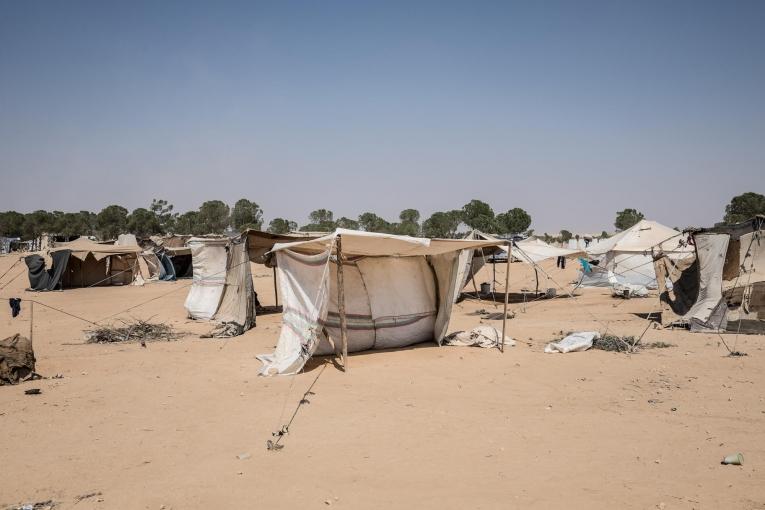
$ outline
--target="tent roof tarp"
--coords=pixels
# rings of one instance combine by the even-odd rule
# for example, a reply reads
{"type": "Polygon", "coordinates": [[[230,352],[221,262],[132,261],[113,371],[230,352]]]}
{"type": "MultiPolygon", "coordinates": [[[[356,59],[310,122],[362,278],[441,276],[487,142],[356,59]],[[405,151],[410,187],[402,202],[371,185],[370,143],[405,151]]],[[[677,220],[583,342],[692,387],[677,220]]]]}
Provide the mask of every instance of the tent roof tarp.
{"type": "Polygon", "coordinates": [[[275,244],[272,251],[277,252],[284,250],[289,250],[305,253],[322,253],[330,250],[338,235],[342,236],[342,250],[345,255],[352,256],[427,256],[443,254],[466,249],[478,248],[486,246],[498,246],[506,241],[494,240],[431,239],[343,229],[338,229],[334,232],[322,237],[306,241],[275,244]]]}
{"type": "Polygon", "coordinates": [[[275,244],[280,243],[290,243],[315,239],[319,236],[306,233],[305,235],[297,234],[277,234],[251,229],[244,232],[247,237],[249,257],[252,262],[263,264],[266,262],[266,254],[272,250],[275,244]]]}
{"type": "Polygon", "coordinates": [[[587,253],[595,256],[605,254],[612,251],[617,252],[642,253],[649,252],[654,248],[659,248],[666,253],[693,253],[693,247],[679,243],[683,240],[682,233],[654,221],[642,220],[628,229],[598,243],[587,249],[587,253]]]}
{"type": "Polygon", "coordinates": [[[94,258],[98,261],[113,255],[139,254],[142,250],[139,246],[124,246],[111,244],[109,245],[97,243],[82,237],[67,243],[59,243],[49,252],[53,253],[65,250],[70,250],[72,256],[83,261],[87,258],[88,254],[92,254],[94,258]]]}

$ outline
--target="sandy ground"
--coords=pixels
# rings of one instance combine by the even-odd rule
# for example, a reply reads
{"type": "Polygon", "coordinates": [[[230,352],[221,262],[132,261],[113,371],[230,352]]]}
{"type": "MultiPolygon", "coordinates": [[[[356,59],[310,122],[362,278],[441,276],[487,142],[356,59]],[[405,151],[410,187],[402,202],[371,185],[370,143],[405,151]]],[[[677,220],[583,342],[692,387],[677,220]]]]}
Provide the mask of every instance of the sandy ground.
{"type": "MultiPolygon", "coordinates": [[[[186,320],[183,305],[189,281],[132,287],[80,289],[48,293],[25,293],[26,275],[6,283],[24,268],[18,264],[0,283],[0,297],[31,298],[93,321],[145,302],[125,315],[167,322],[190,335],[175,342],[115,345],[83,345],[84,321],[35,305],[34,341],[39,373],[64,377],[0,387],[0,508],[51,499],[61,508],[92,509],[289,508],[634,508],[708,508],[765,509],[765,337],[740,336],[735,347],[749,356],[730,359],[718,336],[649,329],[645,341],[667,341],[677,346],[629,355],[596,351],[567,354],[543,354],[543,346],[562,331],[604,329],[621,334],[639,334],[648,323],[634,314],[652,311],[657,299],[617,300],[598,289],[583,290],[578,297],[511,305],[517,313],[508,330],[519,343],[502,354],[496,350],[419,345],[409,349],[352,355],[348,374],[320,359],[296,377],[258,378],[256,354],[272,352],[280,327],[280,315],[260,316],[254,330],[230,340],[198,339],[209,326],[186,320]],[[318,377],[308,404],[301,408],[279,453],[266,450],[266,442],[289,418],[305,390],[318,377]],[[721,466],[722,456],[739,451],[745,455],[744,466],[721,466]],[[26,396],[24,389],[41,388],[42,395],[26,396]],[[77,497],[96,492],[101,494],[78,502],[77,497]]],[[[455,306],[451,330],[467,329],[482,322],[473,312],[494,304],[469,300],[455,306]]],[[[24,303],[21,317],[12,320],[8,304],[0,305],[0,337],[29,331],[29,302],[24,303]]],[[[256,288],[264,304],[274,303],[270,271],[254,265],[256,288]]],[[[533,286],[533,272],[523,264],[511,264],[512,291],[533,286]]],[[[545,265],[560,284],[572,281],[574,270],[545,265]]],[[[17,259],[0,256],[0,275],[17,259]]],[[[490,269],[482,271],[478,283],[491,279],[490,269]]]]}

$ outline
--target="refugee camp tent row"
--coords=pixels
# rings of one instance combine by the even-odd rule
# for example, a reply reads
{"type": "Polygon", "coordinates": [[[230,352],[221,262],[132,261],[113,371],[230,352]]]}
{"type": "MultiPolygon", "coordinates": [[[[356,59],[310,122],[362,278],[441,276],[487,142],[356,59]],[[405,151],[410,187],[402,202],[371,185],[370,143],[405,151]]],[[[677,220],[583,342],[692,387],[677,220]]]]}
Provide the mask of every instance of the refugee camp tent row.
{"type": "Polygon", "coordinates": [[[583,268],[579,285],[583,287],[611,287],[615,285],[640,286],[651,289],[657,289],[656,273],[653,263],[655,255],[660,254],[674,261],[678,261],[693,256],[693,247],[686,242],[682,233],[654,221],[642,220],[632,227],[588,248],[587,253],[591,260],[597,261],[597,265],[586,264],[583,268]]]}
{"type": "MultiPolygon", "coordinates": [[[[513,259],[529,264],[534,267],[537,278],[536,291],[539,292],[538,274],[536,264],[549,259],[561,257],[569,259],[583,256],[584,252],[580,250],[555,247],[538,239],[526,239],[511,243],[474,229],[464,238],[492,241],[497,245],[486,248],[464,250],[460,256],[460,269],[457,282],[461,282],[459,289],[462,290],[471,282],[475,283],[475,276],[493,254],[503,251],[507,254],[509,249],[513,259]]],[[[491,278],[496,281],[496,275],[491,278]]],[[[455,299],[459,299],[459,292],[455,299]]]]}
{"type": "Polygon", "coordinates": [[[662,313],[671,317],[662,322],[686,326],[693,332],[734,332],[762,334],[765,330],[765,240],[762,232],[765,227],[765,216],[757,216],[751,220],[737,224],[690,230],[692,246],[695,250],[695,257],[681,267],[674,267],[665,260],[656,260],[662,300],[668,306],[662,313]],[[673,283],[671,288],[664,284],[665,279],[673,283]]]}
{"type": "Polygon", "coordinates": [[[49,269],[44,256],[35,253],[24,258],[27,267],[31,291],[59,290],[65,288],[132,284],[140,273],[138,262],[138,256],[141,250],[138,246],[122,246],[111,244],[100,244],[85,238],[80,238],[67,243],[60,243],[49,251],[51,262],[49,269]]]}
{"type": "Polygon", "coordinates": [[[299,372],[311,356],[346,353],[374,349],[398,348],[426,341],[442,342],[447,330],[455,295],[460,289],[460,255],[463,251],[496,246],[498,241],[429,239],[338,229],[331,234],[307,241],[277,244],[273,247],[283,305],[283,323],[275,353],[257,357],[263,362],[262,375],[289,374],[299,372]]]}

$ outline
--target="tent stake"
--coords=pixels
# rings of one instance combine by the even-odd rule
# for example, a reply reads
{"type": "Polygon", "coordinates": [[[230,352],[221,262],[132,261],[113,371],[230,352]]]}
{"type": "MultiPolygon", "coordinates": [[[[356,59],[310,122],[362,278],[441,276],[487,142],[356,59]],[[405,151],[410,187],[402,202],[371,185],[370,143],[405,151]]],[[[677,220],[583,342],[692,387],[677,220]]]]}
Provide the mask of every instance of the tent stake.
{"type": "Polygon", "coordinates": [[[342,237],[338,233],[336,240],[336,254],[338,270],[337,269],[338,289],[338,305],[340,320],[341,339],[342,349],[342,363],[344,372],[348,373],[348,366],[347,359],[348,353],[347,330],[347,326],[344,295],[344,281],[342,257],[342,237]]]}
{"type": "Polygon", "coordinates": [[[502,329],[502,338],[500,342],[500,351],[504,353],[504,348],[506,329],[507,313],[509,293],[509,272],[511,260],[510,256],[512,243],[508,242],[508,257],[506,271],[504,302],[503,320],[502,329]]]}
{"type": "Polygon", "coordinates": [[[278,299],[277,282],[276,268],[274,265],[273,270],[273,282],[274,286],[275,302],[275,306],[278,307],[279,305],[278,299]]]}

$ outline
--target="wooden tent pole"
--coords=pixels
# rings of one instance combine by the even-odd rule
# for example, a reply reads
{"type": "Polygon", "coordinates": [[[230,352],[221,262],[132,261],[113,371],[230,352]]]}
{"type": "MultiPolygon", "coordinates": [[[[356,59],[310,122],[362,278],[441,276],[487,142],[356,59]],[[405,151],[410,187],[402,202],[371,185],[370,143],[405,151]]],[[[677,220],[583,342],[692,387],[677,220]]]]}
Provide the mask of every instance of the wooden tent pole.
{"type": "Polygon", "coordinates": [[[273,280],[275,299],[275,306],[278,307],[279,305],[278,298],[277,283],[277,279],[276,268],[274,265],[273,270],[273,280]]]}
{"type": "Polygon", "coordinates": [[[504,348],[506,329],[507,313],[509,294],[509,272],[511,260],[510,256],[511,250],[511,245],[508,241],[508,257],[507,261],[506,274],[504,294],[504,307],[503,314],[502,333],[502,337],[500,343],[500,351],[504,353],[504,348]]]}
{"type": "Polygon", "coordinates": [[[338,305],[340,320],[341,339],[342,351],[342,363],[344,372],[348,373],[348,365],[347,361],[348,353],[347,328],[344,293],[344,281],[342,256],[342,239],[339,233],[336,238],[337,277],[338,283],[338,305]]]}
{"type": "Polygon", "coordinates": [[[29,336],[30,344],[33,348],[33,332],[34,310],[34,301],[30,301],[30,331],[29,336]]]}
{"type": "Polygon", "coordinates": [[[535,292],[535,296],[536,298],[539,293],[539,285],[538,270],[536,266],[536,264],[534,264],[535,276],[536,285],[535,292]]]}

